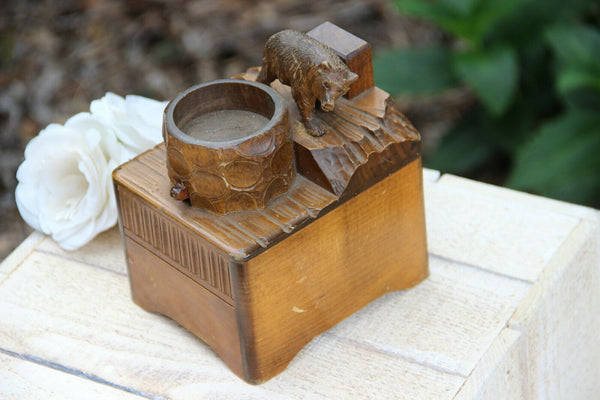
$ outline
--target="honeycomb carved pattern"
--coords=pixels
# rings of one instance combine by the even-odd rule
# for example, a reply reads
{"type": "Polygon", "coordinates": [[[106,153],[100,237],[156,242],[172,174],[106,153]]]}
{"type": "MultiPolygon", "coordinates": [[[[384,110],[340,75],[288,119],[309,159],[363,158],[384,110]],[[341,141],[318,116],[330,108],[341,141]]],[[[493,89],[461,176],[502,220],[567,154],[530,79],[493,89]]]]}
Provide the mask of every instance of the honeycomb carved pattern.
{"type": "Polygon", "coordinates": [[[166,123],[164,129],[167,148],[167,168],[169,177],[173,185],[181,185],[186,188],[190,203],[194,207],[206,209],[214,213],[223,214],[235,211],[262,209],[273,198],[288,191],[295,178],[296,171],[294,157],[294,148],[291,136],[287,107],[281,105],[280,112],[276,112],[265,129],[257,134],[244,139],[230,142],[220,142],[213,146],[190,143],[173,134],[166,123]]]}
{"type": "Polygon", "coordinates": [[[261,141],[248,145],[231,148],[210,149],[205,148],[200,151],[173,137],[169,137],[169,147],[167,153],[167,168],[172,182],[183,184],[188,190],[191,205],[222,214],[234,211],[263,208],[274,197],[287,191],[295,178],[294,150],[287,126],[287,112],[285,119],[270,131],[269,135],[261,135],[261,141]]]}

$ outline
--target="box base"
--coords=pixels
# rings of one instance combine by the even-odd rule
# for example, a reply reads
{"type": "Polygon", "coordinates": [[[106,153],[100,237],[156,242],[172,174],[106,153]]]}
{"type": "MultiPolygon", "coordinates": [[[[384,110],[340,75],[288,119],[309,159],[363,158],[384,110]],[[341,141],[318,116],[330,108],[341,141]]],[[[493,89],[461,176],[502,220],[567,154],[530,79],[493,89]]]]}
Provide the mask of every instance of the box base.
{"type": "MultiPolygon", "coordinates": [[[[221,357],[234,373],[251,383],[263,382],[283,371],[301,349],[315,337],[385,293],[414,286],[428,276],[421,162],[418,158],[373,186],[252,257],[242,261],[230,260],[228,274],[231,280],[231,297],[218,295],[205,284],[167,262],[162,254],[125,228],[123,232],[127,253],[130,281],[134,301],[146,310],[158,312],[171,317],[203,340],[221,357]]],[[[192,232],[202,246],[207,246],[201,232],[192,232]]]]}

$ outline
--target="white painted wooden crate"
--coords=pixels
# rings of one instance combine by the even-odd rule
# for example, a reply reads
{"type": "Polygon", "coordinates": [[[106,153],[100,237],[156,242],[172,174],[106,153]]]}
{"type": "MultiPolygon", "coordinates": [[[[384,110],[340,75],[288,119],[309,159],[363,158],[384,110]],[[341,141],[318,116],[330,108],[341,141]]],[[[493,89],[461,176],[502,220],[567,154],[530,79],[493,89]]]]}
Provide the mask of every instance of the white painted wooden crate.
{"type": "Polygon", "coordinates": [[[431,276],[416,288],[386,295],[313,340],[280,375],[262,385],[252,387],[236,377],[206,345],[168,318],[145,312],[131,302],[120,236],[115,228],[77,252],[64,252],[50,239],[35,233],[0,265],[0,399],[132,399],[137,398],[208,399],[600,399],[600,211],[520,193],[426,170],[425,191],[431,276]]]}

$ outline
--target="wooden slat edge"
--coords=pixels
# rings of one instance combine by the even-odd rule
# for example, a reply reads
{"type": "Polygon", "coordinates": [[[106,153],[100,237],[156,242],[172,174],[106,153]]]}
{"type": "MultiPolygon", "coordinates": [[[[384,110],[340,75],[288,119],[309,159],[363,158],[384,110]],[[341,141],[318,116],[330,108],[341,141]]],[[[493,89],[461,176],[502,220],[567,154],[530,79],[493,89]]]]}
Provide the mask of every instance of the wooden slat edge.
{"type": "Polygon", "coordinates": [[[528,358],[526,373],[528,377],[528,390],[531,399],[562,398],[593,398],[600,390],[600,382],[597,378],[597,372],[600,367],[600,342],[597,335],[600,330],[600,263],[600,217],[595,223],[583,218],[556,252],[512,317],[508,322],[508,327],[520,331],[525,339],[524,348],[528,358]]]}
{"type": "Polygon", "coordinates": [[[501,332],[481,358],[453,400],[518,399],[524,399],[526,377],[522,372],[525,360],[521,351],[522,347],[521,332],[506,328],[501,332]]]}
{"type": "Polygon", "coordinates": [[[0,263],[0,284],[20,265],[47,236],[40,232],[35,231],[30,235],[10,254],[0,263]]]}
{"type": "Polygon", "coordinates": [[[443,174],[438,181],[440,185],[469,191],[474,195],[480,195],[491,196],[513,202],[517,202],[530,205],[537,208],[541,208],[558,214],[585,219],[592,221],[597,220],[600,216],[600,212],[592,208],[576,204],[569,203],[562,201],[548,198],[508,188],[476,181],[450,174],[443,174]]]}
{"type": "Polygon", "coordinates": [[[37,358],[0,350],[0,363],[3,367],[0,371],[0,383],[9,383],[0,385],[0,398],[17,398],[22,400],[43,398],[48,399],[118,399],[131,400],[145,398],[162,399],[159,397],[141,392],[109,382],[97,377],[52,362],[37,358]]]}

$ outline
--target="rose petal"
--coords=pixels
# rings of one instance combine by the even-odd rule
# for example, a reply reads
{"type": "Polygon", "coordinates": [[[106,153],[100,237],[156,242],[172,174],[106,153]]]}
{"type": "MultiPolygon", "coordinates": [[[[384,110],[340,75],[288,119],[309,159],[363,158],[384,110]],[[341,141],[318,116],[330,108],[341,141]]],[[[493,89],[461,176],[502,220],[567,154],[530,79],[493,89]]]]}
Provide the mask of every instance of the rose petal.
{"type": "Polygon", "coordinates": [[[35,230],[41,231],[41,227],[39,222],[37,205],[35,200],[36,198],[36,189],[35,185],[23,183],[18,183],[15,192],[15,198],[18,210],[25,222],[35,230]]]}
{"type": "Polygon", "coordinates": [[[91,113],[98,118],[109,125],[118,122],[119,117],[125,110],[126,107],[124,98],[108,91],[102,99],[91,101],[90,108],[91,113]]]}
{"type": "Polygon", "coordinates": [[[161,102],[141,96],[133,95],[129,95],[125,97],[126,111],[129,115],[137,115],[142,120],[152,126],[161,126],[163,118],[163,112],[169,102],[161,102]]]}
{"type": "MultiPolygon", "coordinates": [[[[121,144],[121,151],[127,153],[136,155],[153,147],[162,142],[162,118],[167,102],[162,102],[135,95],[129,95],[124,99],[112,93],[107,93],[102,99],[92,102],[90,109],[92,114],[104,123],[110,126],[121,144]]],[[[127,158],[122,155],[122,159],[127,158]]]]}
{"type": "Polygon", "coordinates": [[[118,144],[114,129],[104,123],[99,119],[88,113],[79,113],[72,117],[65,123],[65,127],[84,133],[84,134],[89,131],[95,131],[99,136],[98,144],[107,160],[115,160],[119,163],[124,162],[121,152],[121,148],[118,144]]]}
{"type": "Polygon", "coordinates": [[[65,249],[72,250],[82,246],[99,233],[115,225],[117,218],[116,201],[112,181],[112,171],[121,163],[154,146],[162,140],[162,116],[166,102],[159,102],[138,96],[129,96],[125,99],[113,93],[107,93],[103,98],[93,101],[90,106],[91,113],[79,113],[70,118],[63,126],[55,124],[48,125],[38,136],[30,141],[25,150],[25,160],[17,171],[18,184],[15,193],[18,208],[25,221],[34,228],[50,235],[65,249]]]}

